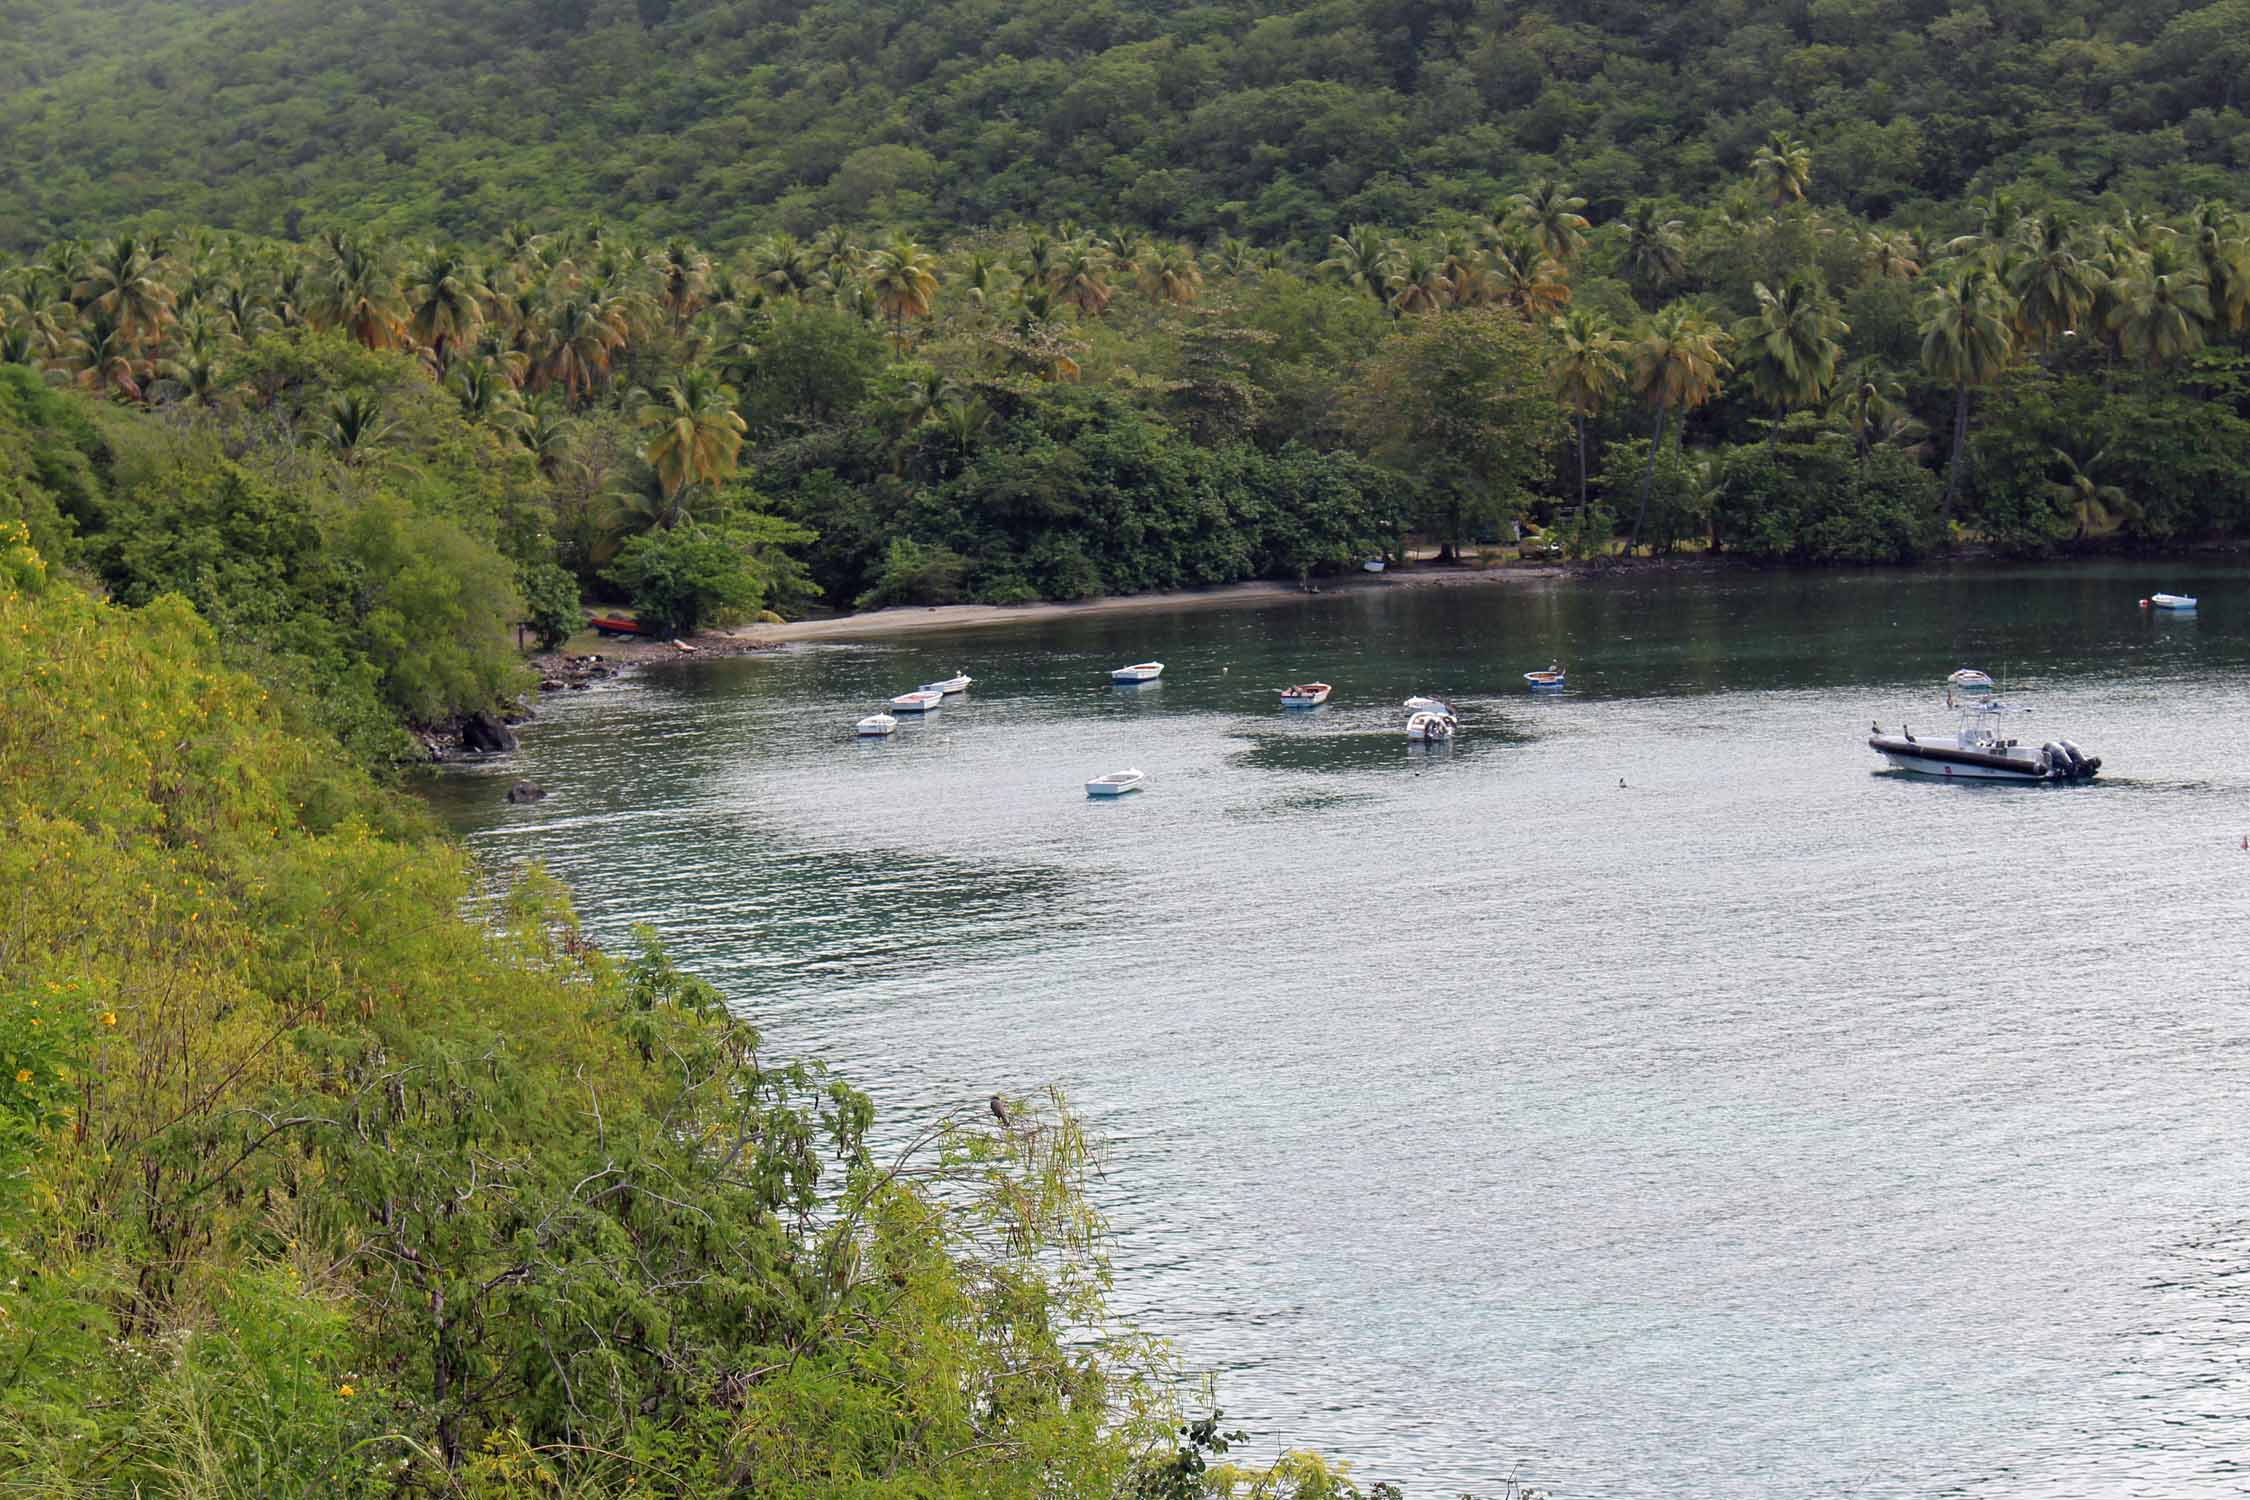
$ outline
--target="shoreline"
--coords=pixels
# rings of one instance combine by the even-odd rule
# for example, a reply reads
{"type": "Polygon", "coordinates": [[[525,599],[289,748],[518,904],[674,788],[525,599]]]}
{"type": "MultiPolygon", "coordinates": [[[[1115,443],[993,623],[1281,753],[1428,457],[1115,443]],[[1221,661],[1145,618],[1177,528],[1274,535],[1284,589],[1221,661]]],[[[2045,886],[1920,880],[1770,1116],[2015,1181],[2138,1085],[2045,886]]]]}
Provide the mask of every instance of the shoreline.
{"type": "MultiPolygon", "coordinates": [[[[1685,573],[1774,571],[1778,566],[1726,556],[1692,555],[1624,562],[1514,562],[1484,568],[1420,564],[1378,575],[1348,574],[1306,585],[1264,580],[1064,602],[903,606],[782,623],[754,624],[699,633],[683,642],[651,639],[602,639],[584,631],[558,650],[531,659],[549,673],[566,660],[638,665],[748,655],[804,643],[876,640],[930,633],[1074,619],[1178,613],[1407,589],[1546,585],[1562,581],[1612,583],[1685,573]]],[[[1946,557],[1927,559],[1907,569],[2015,561],[2034,566],[2056,562],[2056,558],[2009,559],[1981,549],[1964,549],[1946,557]]],[[[2203,546],[2168,555],[2186,557],[2239,555],[2240,546],[2203,546]]]]}
{"type": "Polygon", "coordinates": [[[1606,571],[1553,563],[1487,568],[1435,568],[1325,580],[1309,588],[1276,581],[1258,580],[1193,589],[1102,597],[1094,600],[996,605],[897,606],[860,613],[699,633],[679,645],[665,639],[594,640],[589,633],[576,637],[554,656],[598,654],[605,661],[620,663],[668,662],[750,654],[802,642],[847,641],[1070,619],[1172,613],[1406,589],[1544,583],[1606,571]]]}

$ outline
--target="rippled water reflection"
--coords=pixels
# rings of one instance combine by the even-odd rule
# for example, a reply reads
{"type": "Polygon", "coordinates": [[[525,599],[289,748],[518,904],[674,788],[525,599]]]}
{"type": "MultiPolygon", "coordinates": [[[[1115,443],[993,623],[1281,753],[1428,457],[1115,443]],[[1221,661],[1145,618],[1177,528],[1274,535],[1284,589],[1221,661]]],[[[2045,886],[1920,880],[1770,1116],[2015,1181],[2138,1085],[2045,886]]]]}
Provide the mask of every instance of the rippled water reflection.
{"type": "Polygon", "coordinates": [[[1060,1082],[1111,1140],[1102,1194],[1120,1229],[1121,1302],[1221,1377],[1222,1404],[1265,1442],[1315,1443],[1427,1496],[1521,1475],[1567,1495],[2129,1496],[2239,1493],[2250,1409],[2240,1286],[2250,1255],[2242,922],[2250,883],[2250,575],[2113,569],[1796,576],[1388,593],[780,653],[651,673],[560,702],[513,761],[443,777],[431,794],[484,858],[549,862],[606,938],[647,920],[790,1050],[827,1056],[898,1113],[1060,1082]],[[1961,663],[2019,682],[2037,734],[2067,734],[2107,763],[2092,788],[1957,787],[1882,774],[1862,743],[1869,719],[1940,727],[1932,685],[1961,663]],[[881,743],[852,743],[849,724],[892,692],[962,666],[979,679],[971,697],[881,743]],[[1466,731],[1453,748],[1409,750],[1397,701],[1416,691],[1454,696],[1466,731]],[[1150,790],[1115,805],[1083,798],[1085,777],[1130,764],[1150,772],[1150,790]],[[1266,689],[1316,674],[1337,685],[1329,706],[1284,717],[1266,689]],[[2133,600],[2161,586],[2204,595],[2200,617],[2148,619],[2133,600]],[[1112,692],[1106,669],[1154,655],[1170,664],[1160,687],[1112,692]],[[1517,674],[1561,656],[1574,691],[1534,701],[1517,674]],[[518,774],[547,784],[548,802],[510,809],[498,794],[518,774]]]}

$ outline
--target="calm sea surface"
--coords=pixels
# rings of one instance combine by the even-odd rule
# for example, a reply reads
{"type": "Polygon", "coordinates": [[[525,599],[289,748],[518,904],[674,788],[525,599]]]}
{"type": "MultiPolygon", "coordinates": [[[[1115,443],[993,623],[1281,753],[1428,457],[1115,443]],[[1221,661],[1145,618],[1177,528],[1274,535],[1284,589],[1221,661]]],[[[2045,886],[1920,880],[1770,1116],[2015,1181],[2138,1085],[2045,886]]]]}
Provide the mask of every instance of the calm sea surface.
{"type": "Polygon", "coordinates": [[[1260,1447],[1314,1444],[1421,1498],[1523,1478],[1563,1496],[2187,1497],[2250,1491],[2250,574],[2208,565],[1743,577],[1361,592],[1262,607],[1016,627],[679,666],[561,697],[510,761],[445,774],[430,795],[483,859],[548,862],[607,941],[647,921],[789,1051],[828,1058],[897,1118],[1059,1083],[1109,1142],[1100,1198],[1117,1225],[1122,1310],[1174,1338],[1260,1447]],[[1944,673],[1983,666],[2032,709],[2023,738],[2069,737],[2106,763],[2092,787],[1957,786],[1885,773],[1863,743],[1871,720],[1939,731],[1944,673]],[[854,744],[849,726],[891,694],[962,668],[975,689],[887,742],[854,744]],[[1453,697],[1465,730],[1452,748],[1409,749],[1399,701],[1413,692],[1453,697]],[[1316,675],[1336,685],[1324,710],[1283,715],[1269,689],[1316,675]],[[1149,787],[1115,805],[1083,797],[1085,778],[1135,765],[1149,787]],[[1106,669],[1152,656],[1169,664],[1159,687],[1112,691],[1106,669]],[[2200,616],[2150,617],[2134,601],[2159,588],[2204,595],[2200,616]],[[1534,701],[1519,674],[1561,658],[1572,692],[1534,701]],[[499,796],[521,774],[551,789],[546,803],[511,809],[499,796]]]}

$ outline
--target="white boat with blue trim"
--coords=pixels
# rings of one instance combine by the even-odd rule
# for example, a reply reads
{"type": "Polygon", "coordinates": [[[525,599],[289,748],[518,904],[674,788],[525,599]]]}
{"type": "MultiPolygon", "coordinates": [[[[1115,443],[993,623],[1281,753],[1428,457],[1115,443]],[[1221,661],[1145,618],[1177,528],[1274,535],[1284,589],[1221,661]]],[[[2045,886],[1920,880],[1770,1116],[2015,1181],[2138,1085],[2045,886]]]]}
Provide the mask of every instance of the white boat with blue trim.
{"type": "Polygon", "coordinates": [[[2195,611],[2198,607],[2198,597],[2186,596],[2160,592],[2155,593],[2140,601],[2143,608],[2170,611],[2195,611]]]}
{"type": "Polygon", "coordinates": [[[938,681],[928,682],[921,685],[921,690],[927,692],[937,692],[944,696],[958,695],[967,691],[973,680],[970,676],[964,673],[958,673],[952,677],[938,681]]]}
{"type": "Polygon", "coordinates": [[[1110,676],[1113,684],[1134,685],[1154,681],[1160,677],[1164,669],[1163,662],[1143,662],[1112,670],[1110,676]]]}
{"type": "Polygon", "coordinates": [[[1120,772],[1108,773],[1085,782],[1086,793],[1090,797],[1118,797],[1137,790],[1144,784],[1146,777],[1140,769],[1130,769],[1120,772]]]}

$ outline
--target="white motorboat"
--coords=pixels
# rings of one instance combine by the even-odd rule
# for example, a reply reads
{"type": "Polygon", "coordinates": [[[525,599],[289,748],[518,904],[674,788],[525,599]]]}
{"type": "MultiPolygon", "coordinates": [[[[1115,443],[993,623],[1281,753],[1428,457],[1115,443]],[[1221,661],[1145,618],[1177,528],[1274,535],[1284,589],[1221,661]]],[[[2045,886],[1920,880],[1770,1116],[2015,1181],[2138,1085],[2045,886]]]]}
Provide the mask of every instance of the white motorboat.
{"type": "Polygon", "coordinates": [[[1119,772],[1109,773],[1092,779],[1084,784],[1088,797],[1117,797],[1139,789],[1146,780],[1145,774],[1136,768],[1119,772]]]}
{"type": "Polygon", "coordinates": [[[942,707],[944,693],[925,688],[899,695],[890,700],[889,707],[895,712],[924,713],[942,707]]]}
{"type": "Polygon", "coordinates": [[[973,680],[970,676],[964,673],[958,673],[952,677],[938,681],[928,682],[921,685],[921,690],[937,692],[944,696],[956,695],[966,692],[973,680]]]}
{"type": "Polygon", "coordinates": [[[1542,671],[1531,671],[1523,674],[1525,682],[1534,690],[1560,690],[1566,687],[1566,673],[1559,663],[1551,663],[1550,667],[1542,671]]]}
{"type": "Polygon", "coordinates": [[[1332,690],[1331,685],[1323,682],[1316,682],[1296,685],[1280,690],[1280,703],[1283,708],[1309,708],[1318,706],[1327,700],[1332,690]]]}
{"type": "Polygon", "coordinates": [[[898,720],[890,714],[879,713],[862,719],[856,725],[857,735],[861,737],[880,737],[892,735],[898,729],[898,720]]]}
{"type": "Polygon", "coordinates": [[[2140,601],[2143,608],[2177,611],[2195,611],[2198,606],[2197,596],[2187,596],[2164,593],[2155,593],[2140,601]]]}
{"type": "Polygon", "coordinates": [[[1373,574],[1380,574],[1385,572],[1387,564],[1385,559],[1379,557],[1362,560],[1361,567],[1363,571],[1373,574]]]}
{"type": "Polygon", "coordinates": [[[1164,670],[1163,662],[1144,662],[1115,669],[1109,674],[1113,683],[1122,684],[1138,684],[1156,680],[1164,670]]]}
{"type": "Polygon", "coordinates": [[[1958,719],[1952,734],[1920,738],[1903,724],[1898,735],[1886,734],[1877,723],[1867,743],[1895,769],[1948,779],[1973,779],[2021,782],[2080,782],[2094,779],[2102,759],[2088,756],[2067,739],[2053,739],[2032,747],[2006,733],[2009,718],[2029,711],[2003,702],[1992,691],[1990,678],[1966,668],[1948,678],[1947,703],[1958,719]]]}
{"type": "Polygon", "coordinates": [[[1407,723],[1407,738],[1410,743],[1438,743],[1448,741],[1459,732],[1458,720],[1449,712],[1426,710],[1412,714],[1407,723]]]}

